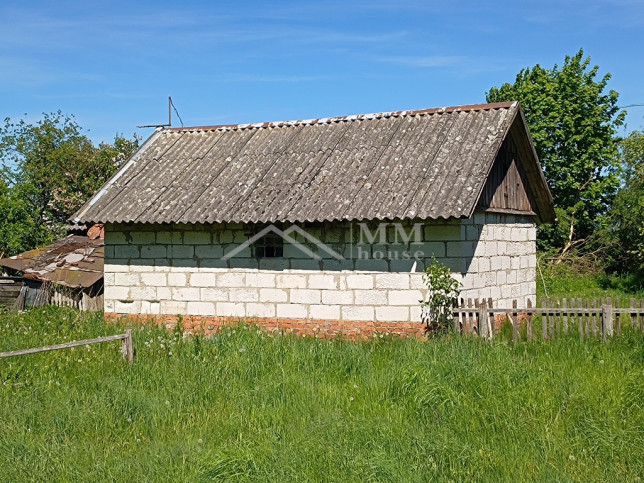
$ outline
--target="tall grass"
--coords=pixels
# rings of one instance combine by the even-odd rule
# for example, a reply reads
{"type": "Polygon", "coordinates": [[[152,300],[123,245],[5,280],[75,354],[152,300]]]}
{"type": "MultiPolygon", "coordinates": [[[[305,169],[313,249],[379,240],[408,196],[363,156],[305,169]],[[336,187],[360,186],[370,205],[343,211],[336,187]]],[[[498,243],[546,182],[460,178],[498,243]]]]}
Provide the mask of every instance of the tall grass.
{"type": "Polygon", "coordinates": [[[537,290],[539,299],[543,297],[560,298],[570,298],[574,297],[587,298],[595,298],[610,297],[619,299],[625,303],[631,298],[644,298],[644,287],[641,280],[634,275],[625,275],[621,276],[608,274],[596,266],[574,260],[557,264],[552,261],[548,262],[541,258],[537,270],[537,290]]]}
{"type": "MultiPolygon", "coordinates": [[[[135,364],[123,363],[118,342],[0,360],[0,473],[3,481],[201,481],[234,479],[244,481],[335,481],[520,480],[639,481],[644,473],[644,338],[632,332],[607,344],[570,337],[544,343],[512,345],[500,338],[492,342],[449,336],[429,342],[380,338],[369,342],[327,341],[268,335],[252,327],[239,325],[210,338],[188,337],[149,327],[135,329],[135,364]]],[[[72,310],[45,308],[18,315],[0,315],[0,351],[121,332],[123,327],[105,324],[100,314],[82,315],[72,310]]]]}

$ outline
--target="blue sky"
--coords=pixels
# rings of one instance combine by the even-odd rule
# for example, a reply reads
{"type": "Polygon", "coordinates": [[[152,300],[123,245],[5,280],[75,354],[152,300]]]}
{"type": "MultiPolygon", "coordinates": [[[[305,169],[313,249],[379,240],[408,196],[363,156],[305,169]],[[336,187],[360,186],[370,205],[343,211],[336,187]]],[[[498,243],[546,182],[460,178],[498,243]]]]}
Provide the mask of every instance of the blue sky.
{"type": "MultiPolygon", "coordinates": [[[[536,65],[551,67],[582,47],[602,72],[614,75],[608,86],[620,92],[620,105],[644,103],[644,4],[641,0],[519,1],[355,1],[243,2],[189,1],[27,2],[4,2],[0,8],[0,116],[34,121],[44,112],[59,110],[74,115],[94,141],[112,141],[115,134],[150,136],[152,129],[137,129],[135,125],[167,122],[167,95],[171,95],[186,126],[299,119],[406,109],[415,109],[484,102],[487,89],[513,80],[521,68],[536,65]]],[[[629,108],[628,130],[644,128],[644,107],[629,108]]]]}

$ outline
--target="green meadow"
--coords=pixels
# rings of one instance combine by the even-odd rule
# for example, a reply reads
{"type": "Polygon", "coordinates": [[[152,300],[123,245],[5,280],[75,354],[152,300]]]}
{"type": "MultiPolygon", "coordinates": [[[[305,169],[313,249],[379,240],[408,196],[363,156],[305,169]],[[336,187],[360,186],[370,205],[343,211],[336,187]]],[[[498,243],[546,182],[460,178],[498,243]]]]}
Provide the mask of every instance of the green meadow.
{"type": "MultiPolygon", "coordinates": [[[[134,328],[135,361],[131,366],[121,359],[120,342],[115,342],[0,360],[0,473],[3,481],[284,481],[642,481],[644,467],[644,336],[631,330],[605,344],[572,336],[545,342],[511,344],[503,335],[492,342],[450,335],[427,341],[375,338],[369,342],[332,341],[267,334],[254,327],[240,324],[207,339],[149,327],[134,328]]],[[[19,314],[0,314],[0,352],[123,332],[124,326],[106,324],[101,314],[82,314],[73,310],[48,307],[19,314]]]]}

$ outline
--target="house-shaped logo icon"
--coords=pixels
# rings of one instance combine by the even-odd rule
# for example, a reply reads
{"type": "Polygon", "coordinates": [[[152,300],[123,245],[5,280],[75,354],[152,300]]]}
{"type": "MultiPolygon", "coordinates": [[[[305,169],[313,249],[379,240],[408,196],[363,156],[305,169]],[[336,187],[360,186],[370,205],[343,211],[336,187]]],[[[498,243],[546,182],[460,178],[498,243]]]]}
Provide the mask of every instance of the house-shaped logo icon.
{"type": "Polygon", "coordinates": [[[344,260],[345,258],[315,237],[296,225],[290,225],[287,229],[282,230],[272,224],[267,226],[240,245],[223,256],[222,259],[225,260],[230,259],[250,246],[258,240],[269,233],[274,233],[313,259],[318,260],[323,259],[319,254],[314,252],[309,248],[292,237],[291,234],[295,232],[317,247],[318,251],[322,251],[334,258],[338,260],[344,260]]]}

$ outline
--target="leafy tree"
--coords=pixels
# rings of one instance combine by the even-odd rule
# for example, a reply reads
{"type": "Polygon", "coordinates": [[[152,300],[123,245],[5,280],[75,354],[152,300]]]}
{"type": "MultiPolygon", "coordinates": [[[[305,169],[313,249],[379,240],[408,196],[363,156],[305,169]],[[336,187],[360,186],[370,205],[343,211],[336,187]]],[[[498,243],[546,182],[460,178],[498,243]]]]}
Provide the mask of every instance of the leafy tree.
{"type": "MultiPolygon", "coordinates": [[[[140,140],[136,135],[131,139],[126,138],[121,135],[116,135],[113,144],[101,142],[96,150],[92,162],[92,166],[95,170],[95,176],[87,179],[83,188],[85,193],[89,193],[91,197],[134,153],[138,149],[140,140]]],[[[70,213],[70,215],[78,209],[90,196],[86,196],[82,203],[73,209],[70,213]]]]}
{"type": "Polygon", "coordinates": [[[491,88],[486,95],[488,102],[519,100],[524,110],[538,154],[554,199],[558,221],[554,226],[540,228],[539,244],[542,249],[559,249],[563,255],[571,248],[582,243],[604,222],[619,185],[617,128],[624,122],[625,113],[617,107],[618,93],[613,90],[605,91],[611,74],[597,78],[599,66],[590,67],[590,57],[585,57],[581,49],[576,55],[566,57],[563,66],[546,69],[539,65],[524,69],[518,74],[514,83],[491,88]]]}
{"type": "Polygon", "coordinates": [[[119,167],[139,147],[137,137],[130,140],[117,135],[113,144],[102,143],[97,147],[85,136],[73,116],[65,116],[59,111],[51,114],[44,114],[42,119],[33,124],[21,120],[15,123],[7,118],[0,130],[0,163],[3,167],[3,184],[0,188],[0,214],[6,213],[23,220],[19,227],[14,227],[15,237],[11,235],[9,228],[0,231],[0,249],[10,254],[39,245],[62,233],[61,227],[67,220],[119,167]]]}
{"type": "Polygon", "coordinates": [[[48,242],[52,240],[51,232],[43,228],[39,228],[33,212],[25,197],[21,186],[10,188],[5,179],[0,179],[0,226],[0,258],[22,252],[48,242]]]}
{"type": "Polygon", "coordinates": [[[137,138],[131,141],[117,136],[114,145],[101,144],[97,149],[84,134],[72,116],[64,116],[59,112],[46,115],[35,124],[28,124],[24,119],[15,124],[6,118],[4,127],[0,131],[0,149],[5,166],[13,167],[11,172],[14,184],[29,187],[24,190],[29,202],[36,211],[39,223],[51,226],[57,223],[64,223],[70,214],[80,207],[115,171],[123,160],[130,156],[139,144],[137,138]]]}
{"type": "Polygon", "coordinates": [[[620,142],[623,166],[624,185],[617,194],[612,213],[612,238],[618,242],[617,249],[612,251],[613,254],[617,253],[617,268],[621,271],[639,272],[644,277],[644,132],[636,132],[632,133],[620,142]]]}

